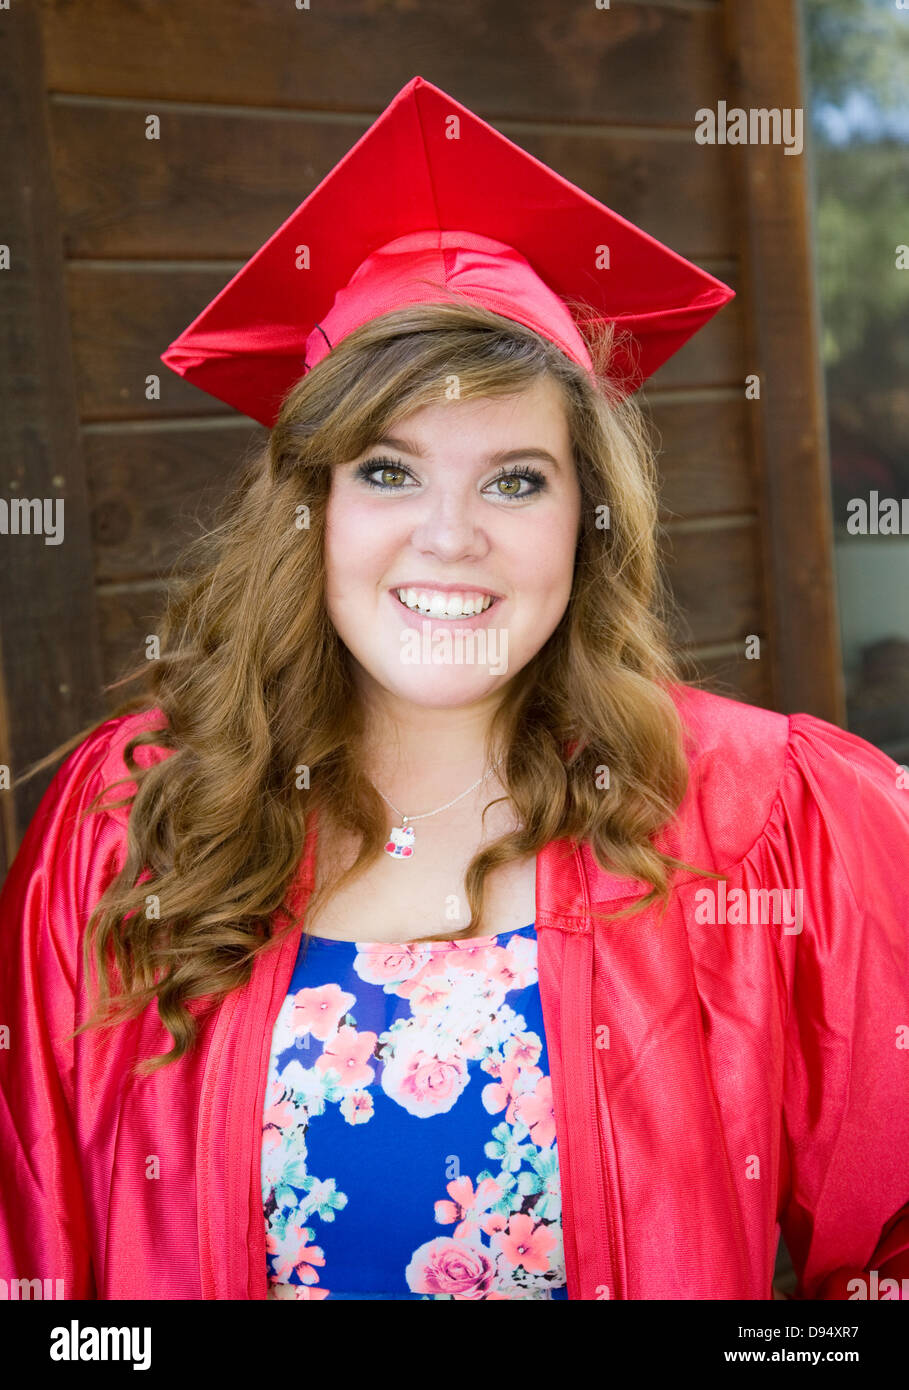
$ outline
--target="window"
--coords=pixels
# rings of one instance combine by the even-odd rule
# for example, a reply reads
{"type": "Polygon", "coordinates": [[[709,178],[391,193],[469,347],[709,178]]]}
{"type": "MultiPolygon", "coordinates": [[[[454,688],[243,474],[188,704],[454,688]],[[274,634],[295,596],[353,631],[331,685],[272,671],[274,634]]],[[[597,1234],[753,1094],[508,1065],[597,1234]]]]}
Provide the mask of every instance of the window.
{"type": "Polygon", "coordinates": [[[812,134],[809,152],[823,368],[826,390],[836,568],[849,728],[902,762],[909,762],[909,0],[802,0],[805,112],[812,134]]]}

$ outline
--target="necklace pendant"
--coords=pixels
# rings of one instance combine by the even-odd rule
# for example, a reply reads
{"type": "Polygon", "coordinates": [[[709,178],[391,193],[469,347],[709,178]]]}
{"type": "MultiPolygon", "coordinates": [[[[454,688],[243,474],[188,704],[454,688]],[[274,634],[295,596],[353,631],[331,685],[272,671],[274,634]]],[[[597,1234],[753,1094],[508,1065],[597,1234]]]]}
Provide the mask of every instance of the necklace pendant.
{"type": "Polygon", "coordinates": [[[386,854],[397,859],[406,859],[413,856],[415,834],[413,826],[405,823],[402,827],[392,827],[389,840],[384,847],[386,854]]]}

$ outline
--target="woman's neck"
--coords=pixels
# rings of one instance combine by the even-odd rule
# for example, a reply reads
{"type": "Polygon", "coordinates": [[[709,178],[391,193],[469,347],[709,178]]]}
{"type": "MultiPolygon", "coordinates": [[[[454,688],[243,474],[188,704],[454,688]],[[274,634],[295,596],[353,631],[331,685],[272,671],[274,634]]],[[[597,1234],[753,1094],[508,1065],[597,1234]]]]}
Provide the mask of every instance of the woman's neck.
{"type": "Polygon", "coordinates": [[[395,787],[401,795],[410,795],[422,802],[440,791],[441,799],[456,795],[490,770],[491,764],[487,756],[487,737],[498,702],[485,700],[470,706],[451,709],[440,709],[406,704],[383,692],[388,697],[371,701],[365,712],[365,730],[361,745],[365,772],[379,789],[394,798],[395,787]]]}

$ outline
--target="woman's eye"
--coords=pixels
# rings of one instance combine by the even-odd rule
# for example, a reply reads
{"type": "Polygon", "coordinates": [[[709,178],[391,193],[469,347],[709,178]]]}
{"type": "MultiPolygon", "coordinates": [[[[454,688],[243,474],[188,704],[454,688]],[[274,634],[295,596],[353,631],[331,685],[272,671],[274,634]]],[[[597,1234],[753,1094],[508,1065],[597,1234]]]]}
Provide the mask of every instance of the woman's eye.
{"type": "Polygon", "coordinates": [[[401,483],[408,475],[406,470],[393,460],[379,458],[366,460],[359,465],[357,471],[357,476],[371,486],[384,490],[400,490],[401,483]],[[378,473],[381,478],[377,481],[372,475],[378,473]]]}
{"type": "MultiPolygon", "coordinates": [[[[495,490],[496,496],[509,500],[525,500],[543,490],[546,485],[545,474],[534,468],[514,469],[503,472],[486,487],[495,490]],[[524,483],[529,484],[525,490],[521,488],[524,483]]],[[[402,490],[409,475],[409,471],[395,460],[380,457],[366,460],[357,465],[356,476],[372,488],[385,491],[402,490]]]]}
{"type": "Polygon", "coordinates": [[[498,496],[523,500],[531,497],[542,491],[546,485],[545,475],[540,471],[534,468],[510,469],[500,475],[489,485],[495,489],[498,496]],[[519,485],[524,482],[530,484],[529,489],[521,491],[519,485]]]}

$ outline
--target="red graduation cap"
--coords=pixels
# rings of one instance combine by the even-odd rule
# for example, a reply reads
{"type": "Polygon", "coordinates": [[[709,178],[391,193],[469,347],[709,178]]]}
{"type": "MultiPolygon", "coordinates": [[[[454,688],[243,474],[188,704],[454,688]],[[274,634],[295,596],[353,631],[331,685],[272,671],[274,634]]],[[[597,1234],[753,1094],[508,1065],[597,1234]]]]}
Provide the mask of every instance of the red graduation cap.
{"type": "Polygon", "coordinates": [[[631,343],[618,342],[611,365],[629,395],[735,295],[731,288],[663,245],[520,148],[437,87],[418,76],[413,78],[313,191],[164,353],[161,360],[186,379],[270,428],[290,387],[356,327],[403,304],[465,297],[536,330],[589,370],[592,361],[567,299],[591,306],[582,317],[613,322],[633,335],[631,343]]]}

